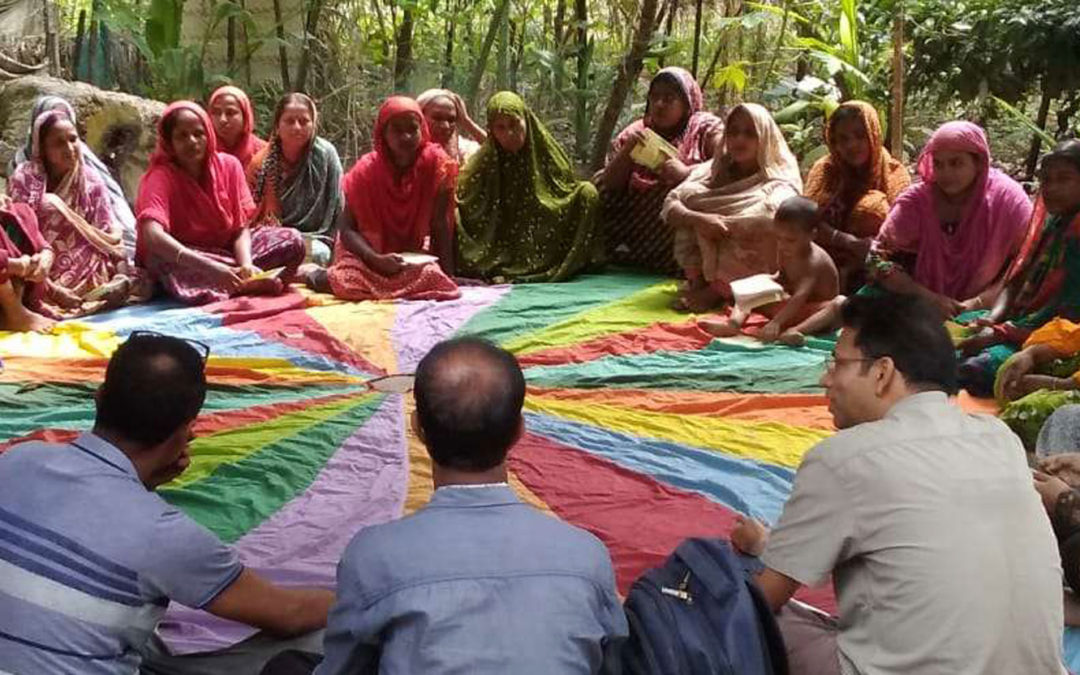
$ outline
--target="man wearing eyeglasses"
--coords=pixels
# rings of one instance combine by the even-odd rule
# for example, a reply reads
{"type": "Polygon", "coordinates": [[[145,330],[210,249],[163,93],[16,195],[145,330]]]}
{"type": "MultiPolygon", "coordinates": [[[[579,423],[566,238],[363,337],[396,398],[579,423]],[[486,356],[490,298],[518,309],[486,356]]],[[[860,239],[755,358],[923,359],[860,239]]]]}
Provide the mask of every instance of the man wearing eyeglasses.
{"type": "Polygon", "coordinates": [[[781,622],[793,674],[1062,673],[1062,571],[1051,527],[1034,489],[1021,443],[1001,422],[990,416],[967,414],[947,399],[958,390],[953,344],[933,308],[911,296],[853,297],[843,307],[843,328],[822,380],[838,433],[809,450],[796,474],[793,491],[772,534],[756,521],[742,518],[731,536],[734,545],[748,554],[761,555],[765,566],[756,581],[781,622]],[[798,588],[822,584],[832,576],[838,603],[839,622],[789,601],[798,588]]]}
{"type": "Polygon", "coordinates": [[[97,412],[94,428],[65,445],[29,441],[0,455],[0,672],[35,674],[132,673],[139,669],[142,652],[170,600],[282,636],[301,635],[324,627],[333,595],[325,590],[283,589],[242,566],[235,553],[207,530],[162,500],[153,490],[184,472],[190,462],[188,450],[194,424],[206,396],[205,347],[162,335],[139,332],[120,346],[109,362],[104,383],[96,394],[97,412]]]}

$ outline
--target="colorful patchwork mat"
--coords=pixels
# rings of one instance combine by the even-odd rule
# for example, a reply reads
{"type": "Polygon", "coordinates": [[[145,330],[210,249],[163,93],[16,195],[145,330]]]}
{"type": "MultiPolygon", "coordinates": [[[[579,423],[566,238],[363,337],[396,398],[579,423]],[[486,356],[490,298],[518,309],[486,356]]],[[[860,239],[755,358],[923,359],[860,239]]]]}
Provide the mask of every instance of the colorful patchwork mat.
{"type": "MultiPolygon", "coordinates": [[[[526,403],[527,435],[511,454],[511,483],[523,500],[600,536],[610,549],[622,593],[643,570],[656,565],[686,536],[726,536],[738,512],[773,522],[778,517],[803,452],[832,432],[831,420],[818,384],[832,342],[812,339],[804,348],[764,347],[746,339],[710,340],[689,317],[670,310],[675,283],[648,275],[589,275],[571,283],[469,288],[454,302],[346,303],[296,292],[274,299],[240,299],[196,309],[160,304],[125,309],[79,323],[66,323],[50,336],[0,333],[0,451],[29,438],[65,440],[93,425],[92,393],[101,380],[108,355],[132,330],[152,330],[202,341],[213,349],[207,370],[212,387],[197,427],[191,468],[160,494],[236,548],[246,565],[282,584],[332,586],[338,558],[354,533],[367,525],[388,521],[420,508],[431,495],[430,460],[408,426],[412,396],[371,392],[363,382],[376,375],[412,371],[431,345],[454,335],[479,335],[516,353],[530,386],[526,403]]],[[[175,653],[194,653],[225,647],[250,635],[252,630],[174,604],[160,630],[175,653]]],[[[831,588],[805,590],[799,598],[828,611],[835,609],[831,588]]],[[[1071,656],[1080,657],[1080,643],[1068,634],[1071,656]]]]}

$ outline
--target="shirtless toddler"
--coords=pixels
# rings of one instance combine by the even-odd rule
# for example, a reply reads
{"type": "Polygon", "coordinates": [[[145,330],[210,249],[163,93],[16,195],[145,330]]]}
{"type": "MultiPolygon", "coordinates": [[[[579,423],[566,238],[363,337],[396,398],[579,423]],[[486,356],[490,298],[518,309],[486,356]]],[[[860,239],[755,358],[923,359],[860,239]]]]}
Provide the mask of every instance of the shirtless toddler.
{"type": "MultiPolygon", "coordinates": [[[[813,242],[819,217],[817,204],[799,195],[783,201],[775,214],[773,225],[777,245],[779,270],[774,277],[789,295],[787,300],[762,307],[755,310],[771,319],[757,335],[763,342],[774,342],[787,330],[794,327],[838,296],[839,290],[839,278],[837,268],[828,253],[813,242]]],[[[740,332],[746,317],[736,306],[728,318],[703,320],[698,324],[710,334],[721,337],[733,336],[740,332]]]]}

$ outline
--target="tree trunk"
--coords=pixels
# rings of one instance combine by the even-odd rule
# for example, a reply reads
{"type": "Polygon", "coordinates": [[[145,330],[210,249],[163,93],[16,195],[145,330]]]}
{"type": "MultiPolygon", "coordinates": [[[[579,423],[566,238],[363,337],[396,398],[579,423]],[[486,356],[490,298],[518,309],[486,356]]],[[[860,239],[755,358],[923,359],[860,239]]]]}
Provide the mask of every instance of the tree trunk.
{"type": "Polygon", "coordinates": [[[469,110],[475,109],[480,88],[486,64],[503,18],[509,10],[510,0],[499,0],[495,13],[492,17],[479,54],[473,68],[466,91],[469,110]]]}
{"type": "Polygon", "coordinates": [[[588,40],[588,16],[586,0],[575,0],[576,56],[577,71],[575,85],[575,148],[578,158],[584,157],[587,148],[589,131],[587,103],[589,62],[590,58],[588,40]]]}
{"type": "Polygon", "coordinates": [[[523,62],[527,15],[523,15],[521,21],[519,29],[517,23],[511,26],[516,29],[512,33],[512,43],[514,43],[514,51],[511,57],[510,70],[510,89],[515,92],[518,91],[520,69],[523,62]]]}
{"type": "Polygon", "coordinates": [[[603,167],[609,142],[613,133],[626,98],[634,82],[640,74],[643,64],[643,60],[651,38],[657,13],[658,0],[643,0],[640,10],[639,21],[632,43],[617,72],[615,81],[597,130],[590,165],[591,170],[596,171],[603,167]]]}
{"type": "Polygon", "coordinates": [[[509,17],[509,10],[502,15],[498,31],[498,46],[496,54],[496,89],[500,90],[504,90],[508,88],[508,75],[509,57],[511,38],[510,28],[511,24],[509,17]]]}
{"type": "Polygon", "coordinates": [[[280,72],[284,91],[291,91],[290,74],[287,50],[285,43],[285,35],[282,11],[281,6],[281,0],[273,0],[273,9],[275,24],[276,35],[280,42],[278,47],[280,72]]]}
{"type": "Polygon", "coordinates": [[[565,69],[563,65],[563,56],[565,52],[565,10],[566,0],[557,0],[556,10],[554,20],[554,28],[555,46],[554,51],[556,56],[555,79],[555,86],[556,94],[561,96],[565,86],[565,69]]]}
{"type": "MultiPolygon", "coordinates": [[[[251,87],[252,83],[251,58],[252,52],[249,41],[249,37],[246,25],[241,25],[241,38],[243,45],[243,57],[242,64],[245,81],[248,87],[251,87]]],[[[238,0],[241,8],[246,9],[246,0],[238,0]]]]}
{"type": "Polygon", "coordinates": [[[904,8],[902,2],[897,4],[894,17],[893,34],[893,56],[891,84],[891,103],[889,111],[889,142],[888,149],[897,160],[903,161],[904,65],[904,8]]]}
{"type": "Polygon", "coordinates": [[[381,55],[384,63],[389,59],[389,51],[388,46],[390,33],[387,31],[386,22],[379,0],[371,0],[379,27],[381,36],[380,47],[381,55]]]}
{"type": "Polygon", "coordinates": [[[295,86],[297,91],[306,91],[307,80],[312,48],[311,44],[317,30],[319,18],[321,12],[322,0],[309,0],[309,4],[305,24],[304,46],[300,58],[295,86]]]}
{"type": "Polygon", "coordinates": [[[1072,118],[1080,111],[1080,91],[1072,90],[1062,98],[1062,102],[1057,112],[1057,131],[1056,138],[1060,138],[1070,137],[1070,127],[1072,118]]]}
{"type": "Polygon", "coordinates": [[[394,77],[394,90],[398,92],[406,91],[408,87],[408,80],[413,67],[412,49],[414,24],[412,8],[406,7],[403,11],[402,20],[397,32],[396,43],[394,77]]]}
{"type": "Polygon", "coordinates": [[[52,3],[48,0],[43,0],[43,16],[46,41],[46,55],[49,62],[48,70],[50,74],[55,77],[59,76],[60,72],[60,63],[58,42],[56,28],[55,18],[52,11],[52,3]]]}
{"type": "Polygon", "coordinates": [[[443,63],[443,71],[440,85],[444,88],[452,88],[454,81],[454,66],[453,59],[456,19],[460,9],[460,0],[457,0],[454,5],[454,9],[447,21],[446,40],[443,63]]]}
{"type": "Polygon", "coordinates": [[[692,74],[696,80],[699,71],[699,59],[702,28],[703,0],[696,0],[694,36],[692,58],[692,74]]]}
{"type": "MultiPolygon", "coordinates": [[[[668,4],[666,23],[664,31],[665,35],[665,47],[670,44],[673,33],[675,20],[678,9],[678,0],[670,0],[668,4]]],[[[660,68],[664,68],[666,59],[663,53],[658,60],[658,64],[660,68]]]]}
{"type": "Polygon", "coordinates": [[[82,56],[81,53],[86,31],[86,27],[87,11],[84,9],[79,11],[76,37],[74,45],[74,50],[72,60],[72,77],[75,81],[79,79],[79,68],[82,56]]]}
{"type": "MultiPolygon", "coordinates": [[[[1037,167],[1042,141],[1041,137],[1037,134],[1033,135],[1025,166],[1025,176],[1027,180],[1033,179],[1037,167]]],[[[1042,95],[1036,123],[1041,130],[1046,128],[1049,111],[1053,98],[1048,85],[1044,80],[1042,87],[1042,95]]]]}

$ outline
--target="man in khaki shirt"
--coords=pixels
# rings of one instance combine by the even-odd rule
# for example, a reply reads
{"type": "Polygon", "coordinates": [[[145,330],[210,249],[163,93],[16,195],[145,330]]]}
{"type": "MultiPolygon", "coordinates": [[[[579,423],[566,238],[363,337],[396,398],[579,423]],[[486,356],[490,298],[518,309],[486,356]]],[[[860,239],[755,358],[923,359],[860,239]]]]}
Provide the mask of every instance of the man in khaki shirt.
{"type": "Polygon", "coordinates": [[[947,399],[956,392],[956,363],[952,344],[933,307],[912,297],[891,295],[875,298],[856,297],[844,303],[842,331],[822,382],[839,432],[808,451],[796,475],[793,491],[771,536],[762,524],[742,518],[731,539],[744,553],[761,554],[765,567],[756,580],[779,618],[794,673],[859,675],[941,673],[1061,673],[1062,587],[1060,561],[1050,524],[1036,494],[1020,441],[998,419],[966,413],[947,399]],[[832,575],[840,618],[834,621],[789,601],[800,586],[822,584],[832,575]]]}

